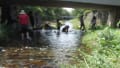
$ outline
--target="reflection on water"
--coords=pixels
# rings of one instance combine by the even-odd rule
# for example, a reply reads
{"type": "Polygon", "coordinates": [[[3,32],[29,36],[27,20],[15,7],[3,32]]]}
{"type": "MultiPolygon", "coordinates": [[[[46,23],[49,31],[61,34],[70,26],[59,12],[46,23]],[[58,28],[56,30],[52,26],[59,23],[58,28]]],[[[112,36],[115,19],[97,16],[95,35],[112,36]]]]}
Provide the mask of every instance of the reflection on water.
{"type": "Polygon", "coordinates": [[[53,66],[61,64],[65,64],[69,63],[69,61],[71,58],[72,52],[73,54],[78,45],[80,45],[80,42],[81,32],[76,30],[66,33],[62,32],[58,32],[57,30],[37,30],[35,31],[34,32],[34,37],[33,39],[34,45],[30,46],[25,46],[18,48],[20,47],[12,47],[4,48],[0,48],[0,64],[3,66],[5,66],[9,68],[25,68],[23,67],[30,68],[38,68],[44,65],[53,66]]]}

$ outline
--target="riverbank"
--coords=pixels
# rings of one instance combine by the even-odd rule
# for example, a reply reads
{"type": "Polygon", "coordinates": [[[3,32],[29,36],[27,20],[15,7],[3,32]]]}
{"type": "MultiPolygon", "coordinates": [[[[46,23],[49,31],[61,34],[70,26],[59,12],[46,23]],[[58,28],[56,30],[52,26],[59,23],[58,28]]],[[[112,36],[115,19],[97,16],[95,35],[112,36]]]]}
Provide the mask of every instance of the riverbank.
{"type": "Polygon", "coordinates": [[[119,29],[115,29],[107,27],[102,30],[91,31],[86,33],[85,34],[83,37],[82,41],[82,45],[81,47],[77,49],[77,53],[74,57],[74,59],[78,62],[77,65],[81,68],[119,68],[120,60],[119,61],[120,57],[120,53],[119,55],[120,49],[120,41],[119,43],[120,37],[120,31],[119,29]]]}

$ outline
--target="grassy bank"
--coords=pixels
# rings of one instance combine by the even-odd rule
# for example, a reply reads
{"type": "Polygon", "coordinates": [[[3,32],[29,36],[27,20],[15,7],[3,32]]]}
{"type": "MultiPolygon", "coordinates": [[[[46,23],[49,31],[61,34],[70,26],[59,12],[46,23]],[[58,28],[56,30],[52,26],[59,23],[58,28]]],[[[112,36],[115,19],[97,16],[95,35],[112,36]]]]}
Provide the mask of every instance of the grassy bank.
{"type": "Polygon", "coordinates": [[[77,59],[76,60],[81,63],[77,64],[81,67],[79,68],[119,68],[120,64],[120,52],[119,54],[120,50],[120,30],[118,29],[114,29],[107,27],[107,28],[102,29],[104,30],[97,30],[93,32],[94,31],[85,34],[82,41],[83,46],[82,44],[81,48],[78,49],[78,55],[76,57],[77,59]],[[82,64],[81,62],[82,60],[82,64]],[[87,50],[88,49],[90,50],[87,50]],[[80,56],[82,57],[79,57],[80,56]]]}

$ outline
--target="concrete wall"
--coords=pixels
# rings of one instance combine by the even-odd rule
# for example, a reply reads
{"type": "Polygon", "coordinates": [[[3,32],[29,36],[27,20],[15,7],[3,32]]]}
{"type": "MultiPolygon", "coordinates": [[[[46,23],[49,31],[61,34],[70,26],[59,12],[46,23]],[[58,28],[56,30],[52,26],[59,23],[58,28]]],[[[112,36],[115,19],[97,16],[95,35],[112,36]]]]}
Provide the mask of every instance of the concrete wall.
{"type": "Polygon", "coordinates": [[[106,10],[98,10],[97,14],[98,20],[99,23],[103,24],[103,25],[107,23],[108,15],[108,11],[106,10]]]}

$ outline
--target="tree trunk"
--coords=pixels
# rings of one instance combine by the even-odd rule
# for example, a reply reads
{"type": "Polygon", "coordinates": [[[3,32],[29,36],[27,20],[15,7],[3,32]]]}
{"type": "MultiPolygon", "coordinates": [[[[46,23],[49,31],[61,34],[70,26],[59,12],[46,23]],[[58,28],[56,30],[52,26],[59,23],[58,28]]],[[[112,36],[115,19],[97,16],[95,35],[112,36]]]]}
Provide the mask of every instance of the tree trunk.
{"type": "Polygon", "coordinates": [[[10,6],[11,5],[4,5],[2,6],[1,15],[1,23],[3,23],[10,24],[12,21],[10,13],[11,13],[10,6]]]}

